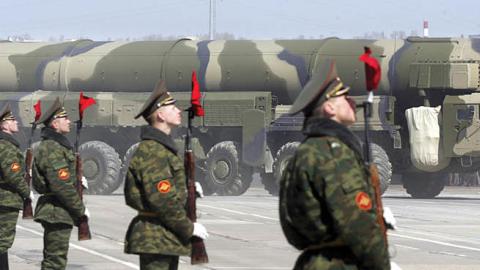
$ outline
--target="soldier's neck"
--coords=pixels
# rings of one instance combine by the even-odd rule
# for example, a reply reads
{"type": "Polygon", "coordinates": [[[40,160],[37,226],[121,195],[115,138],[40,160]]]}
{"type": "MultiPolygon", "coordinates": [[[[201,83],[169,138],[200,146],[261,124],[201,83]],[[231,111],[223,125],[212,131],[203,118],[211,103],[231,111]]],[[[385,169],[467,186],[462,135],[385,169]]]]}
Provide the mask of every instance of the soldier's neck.
{"type": "Polygon", "coordinates": [[[168,135],[170,135],[171,131],[171,127],[164,122],[156,122],[152,124],[152,128],[153,127],[159,130],[168,135]]]}

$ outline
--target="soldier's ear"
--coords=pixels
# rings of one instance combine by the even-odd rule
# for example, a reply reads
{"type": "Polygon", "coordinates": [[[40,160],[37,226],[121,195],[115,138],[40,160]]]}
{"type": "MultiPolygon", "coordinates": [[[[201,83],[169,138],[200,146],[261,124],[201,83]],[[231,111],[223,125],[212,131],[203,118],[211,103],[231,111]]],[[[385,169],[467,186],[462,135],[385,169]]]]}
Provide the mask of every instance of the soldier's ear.
{"type": "Polygon", "coordinates": [[[155,112],[155,116],[157,120],[157,121],[161,122],[165,122],[165,118],[163,108],[165,107],[162,107],[158,109],[155,112]]]}
{"type": "Polygon", "coordinates": [[[336,115],[336,108],[333,102],[330,102],[330,100],[326,100],[322,106],[323,113],[325,117],[329,118],[336,115]]]}

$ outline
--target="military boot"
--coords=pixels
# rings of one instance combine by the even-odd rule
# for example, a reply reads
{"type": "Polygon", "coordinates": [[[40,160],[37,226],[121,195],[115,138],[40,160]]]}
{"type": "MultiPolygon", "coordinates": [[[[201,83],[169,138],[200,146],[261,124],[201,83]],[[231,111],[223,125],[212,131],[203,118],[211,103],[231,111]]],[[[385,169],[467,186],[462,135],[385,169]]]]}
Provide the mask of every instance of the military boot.
{"type": "Polygon", "coordinates": [[[0,253],[0,270],[7,270],[9,269],[8,260],[8,253],[6,252],[4,253],[0,253]]]}

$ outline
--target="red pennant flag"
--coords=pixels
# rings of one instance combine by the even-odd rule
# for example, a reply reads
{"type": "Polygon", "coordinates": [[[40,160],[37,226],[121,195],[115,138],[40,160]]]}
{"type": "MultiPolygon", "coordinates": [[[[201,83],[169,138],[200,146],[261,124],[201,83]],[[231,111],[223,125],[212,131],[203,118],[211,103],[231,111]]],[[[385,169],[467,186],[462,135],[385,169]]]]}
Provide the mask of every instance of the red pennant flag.
{"type": "Polygon", "coordinates": [[[364,62],[365,66],[366,84],[368,92],[377,89],[381,78],[381,70],[380,65],[376,58],[372,57],[371,56],[371,52],[372,53],[369,47],[364,47],[364,54],[362,54],[359,58],[360,61],[364,62]]]}
{"type": "Polygon", "coordinates": [[[41,115],[41,102],[39,99],[35,105],[34,103],[34,107],[33,105],[35,112],[35,121],[38,121],[41,115]]]}
{"type": "Polygon", "coordinates": [[[83,113],[85,109],[94,104],[96,104],[96,100],[95,102],[94,98],[88,97],[83,95],[83,92],[80,92],[79,107],[79,116],[81,121],[83,118],[83,113]]]}
{"type": "Polygon", "coordinates": [[[194,113],[195,116],[204,116],[204,109],[202,108],[200,100],[201,96],[199,83],[198,83],[195,70],[193,70],[192,73],[192,84],[191,103],[192,109],[194,113]]]}

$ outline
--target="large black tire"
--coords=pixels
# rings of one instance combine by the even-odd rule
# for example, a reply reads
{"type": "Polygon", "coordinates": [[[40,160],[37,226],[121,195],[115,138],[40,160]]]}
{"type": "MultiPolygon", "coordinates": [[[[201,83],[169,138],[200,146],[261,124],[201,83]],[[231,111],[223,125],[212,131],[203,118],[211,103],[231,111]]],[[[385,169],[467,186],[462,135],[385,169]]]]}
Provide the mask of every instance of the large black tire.
{"type": "Polygon", "coordinates": [[[371,143],[370,146],[372,157],[373,162],[377,167],[379,176],[381,195],[385,192],[389,186],[391,182],[392,172],[392,166],[390,162],[387,154],[383,148],[377,144],[371,143]]]}
{"type": "Polygon", "coordinates": [[[207,191],[213,191],[219,195],[241,195],[249,188],[253,178],[253,169],[245,165],[241,165],[236,145],[231,141],[224,141],[214,145],[207,154],[205,165],[205,177],[204,184],[207,191]]]}
{"type": "Polygon", "coordinates": [[[194,178],[195,176],[195,181],[199,182],[202,187],[204,196],[209,196],[214,194],[216,192],[215,191],[206,181],[206,170],[202,169],[198,166],[198,162],[196,162],[196,164],[195,169],[196,167],[194,178]]]}
{"type": "Polygon", "coordinates": [[[406,190],[413,198],[426,199],[430,199],[436,197],[443,190],[445,186],[448,181],[448,174],[442,173],[427,173],[424,172],[420,173],[412,173],[404,174],[402,177],[403,186],[406,190]]]}
{"type": "Polygon", "coordinates": [[[89,194],[97,194],[106,195],[111,193],[119,187],[121,183],[118,179],[119,172],[121,167],[121,162],[118,154],[114,148],[103,142],[99,141],[90,141],[83,144],[79,147],[79,151],[82,161],[83,175],[87,178],[89,187],[86,191],[89,194]]]}
{"type": "Polygon", "coordinates": [[[300,144],[300,142],[288,142],[281,147],[276,153],[273,165],[273,173],[267,174],[261,174],[263,186],[271,195],[278,196],[279,190],[279,185],[283,172],[287,165],[289,160],[293,155],[300,144]]]}
{"type": "Polygon", "coordinates": [[[118,175],[118,182],[120,183],[119,186],[123,185],[127,174],[130,161],[133,156],[139,145],[139,143],[135,143],[128,148],[124,156],[122,161],[122,165],[120,171],[118,175]]]}

